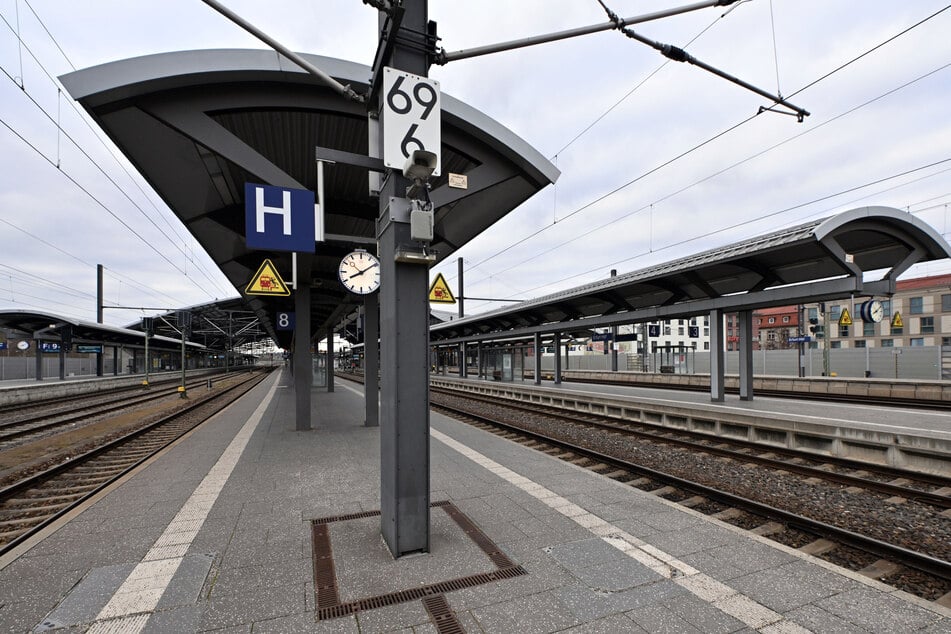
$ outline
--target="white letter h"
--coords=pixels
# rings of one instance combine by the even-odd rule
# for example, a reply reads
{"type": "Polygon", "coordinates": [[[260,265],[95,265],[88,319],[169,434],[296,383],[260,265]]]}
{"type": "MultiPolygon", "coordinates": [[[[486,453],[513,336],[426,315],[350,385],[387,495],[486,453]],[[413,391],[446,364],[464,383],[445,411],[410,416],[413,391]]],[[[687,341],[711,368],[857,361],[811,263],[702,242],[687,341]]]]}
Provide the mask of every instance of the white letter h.
{"type": "Polygon", "coordinates": [[[255,188],[256,200],[256,233],[265,233],[265,224],[264,213],[271,213],[283,215],[283,234],[287,236],[291,236],[291,193],[288,191],[282,191],[282,207],[272,207],[264,205],[264,190],[260,187],[255,188]]]}

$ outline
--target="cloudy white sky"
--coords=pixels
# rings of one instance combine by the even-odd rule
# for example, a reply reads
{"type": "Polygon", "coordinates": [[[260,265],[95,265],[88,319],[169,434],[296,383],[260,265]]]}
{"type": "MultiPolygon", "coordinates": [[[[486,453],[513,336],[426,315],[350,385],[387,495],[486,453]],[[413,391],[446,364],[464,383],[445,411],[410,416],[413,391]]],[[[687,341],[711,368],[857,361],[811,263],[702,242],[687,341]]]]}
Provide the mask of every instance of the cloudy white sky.
{"type": "MultiPolygon", "coordinates": [[[[466,296],[526,299],[605,277],[613,267],[623,273],[859,206],[888,205],[915,214],[948,238],[951,213],[951,13],[944,1],[749,0],[730,10],[708,9],[635,27],[643,36],[686,47],[697,58],[771,92],[778,92],[812,113],[802,124],[786,115],[756,112],[767,100],[690,65],[668,62],[653,50],[614,31],[433,67],[431,74],[447,92],[497,119],[556,163],[563,176],[459,252],[466,265],[466,296]]],[[[104,264],[106,304],[175,308],[237,294],[167,208],[59,88],[56,77],[72,70],[125,58],[173,50],[209,48],[263,48],[262,44],[198,0],[63,2],[59,0],[0,0],[0,253],[0,308],[42,310],[95,320],[96,264],[104,264]]],[[[274,1],[226,0],[226,5],[293,49],[370,64],[376,43],[376,11],[356,0],[274,1]]],[[[448,51],[606,21],[597,0],[430,0],[430,14],[448,51]]],[[[607,4],[624,18],[679,5],[673,1],[613,0],[607,4]]],[[[139,315],[135,311],[106,309],[106,323],[124,325],[139,315]]],[[[951,272],[951,262],[915,267],[914,276],[951,272]]],[[[457,292],[455,259],[438,268],[457,292]]],[[[499,305],[469,300],[467,314],[499,305]]]]}

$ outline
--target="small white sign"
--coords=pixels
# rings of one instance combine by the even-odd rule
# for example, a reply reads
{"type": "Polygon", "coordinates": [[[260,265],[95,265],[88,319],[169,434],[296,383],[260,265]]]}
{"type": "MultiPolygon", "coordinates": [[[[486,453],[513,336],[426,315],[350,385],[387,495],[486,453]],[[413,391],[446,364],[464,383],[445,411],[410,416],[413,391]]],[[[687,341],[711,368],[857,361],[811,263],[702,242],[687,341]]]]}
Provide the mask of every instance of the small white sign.
{"type": "Polygon", "coordinates": [[[448,175],[448,186],[451,188],[466,189],[468,188],[467,179],[467,175],[450,173],[448,175]]]}
{"type": "Polygon", "coordinates": [[[437,161],[433,176],[439,176],[441,172],[441,111],[439,83],[430,79],[384,66],[383,89],[383,107],[380,115],[383,132],[383,161],[385,166],[400,170],[414,150],[426,150],[436,154],[437,161]]]}

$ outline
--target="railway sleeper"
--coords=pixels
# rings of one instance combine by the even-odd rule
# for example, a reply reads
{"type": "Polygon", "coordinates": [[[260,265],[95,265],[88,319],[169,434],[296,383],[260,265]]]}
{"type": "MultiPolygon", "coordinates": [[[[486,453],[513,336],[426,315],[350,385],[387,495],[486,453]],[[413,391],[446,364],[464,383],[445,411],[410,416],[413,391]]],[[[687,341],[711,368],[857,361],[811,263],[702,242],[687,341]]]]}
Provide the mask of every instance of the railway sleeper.
{"type": "Polygon", "coordinates": [[[903,566],[891,561],[880,559],[857,571],[860,574],[869,578],[875,579],[880,581],[888,577],[896,574],[903,570],[903,566]]]}
{"type": "Polygon", "coordinates": [[[829,552],[835,549],[839,545],[835,542],[824,538],[819,538],[799,548],[798,550],[804,553],[816,556],[829,552]]]}
{"type": "Polygon", "coordinates": [[[72,497],[84,495],[98,487],[100,485],[93,484],[89,485],[85,485],[39,489],[32,493],[29,498],[24,498],[30,500],[38,500],[49,499],[59,497],[72,497]]]}
{"type": "Polygon", "coordinates": [[[53,514],[36,515],[27,517],[22,517],[9,520],[0,521],[0,529],[4,532],[0,533],[0,537],[8,535],[16,535],[20,534],[39,523],[40,523],[53,514]]]}

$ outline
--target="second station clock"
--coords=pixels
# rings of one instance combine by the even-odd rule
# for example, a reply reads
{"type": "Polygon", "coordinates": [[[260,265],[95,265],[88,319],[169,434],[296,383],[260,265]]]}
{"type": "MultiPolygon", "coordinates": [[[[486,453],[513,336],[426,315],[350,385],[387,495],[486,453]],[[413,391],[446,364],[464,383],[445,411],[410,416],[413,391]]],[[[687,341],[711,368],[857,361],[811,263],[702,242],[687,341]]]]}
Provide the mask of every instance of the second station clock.
{"type": "Polygon", "coordinates": [[[361,295],[365,295],[375,292],[380,286],[381,274],[379,261],[376,256],[364,250],[355,250],[342,258],[338,270],[338,276],[341,283],[351,292],[361,295]]]}

